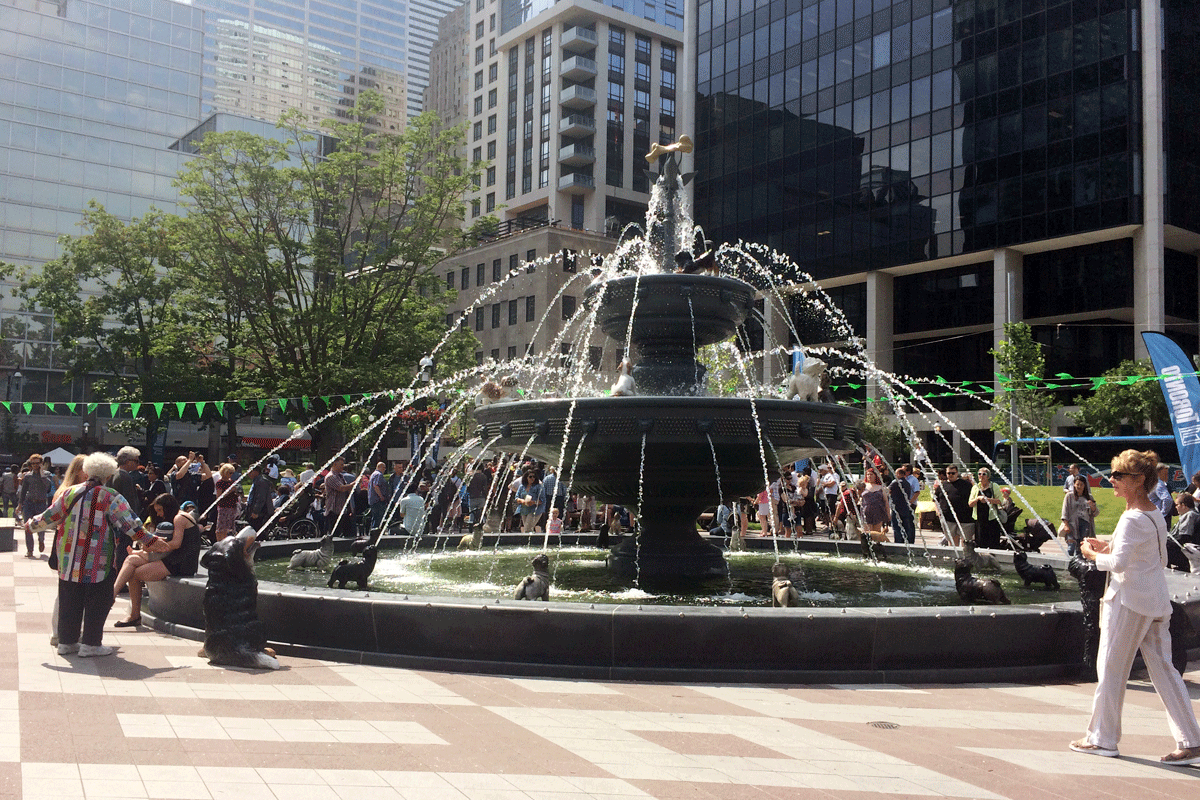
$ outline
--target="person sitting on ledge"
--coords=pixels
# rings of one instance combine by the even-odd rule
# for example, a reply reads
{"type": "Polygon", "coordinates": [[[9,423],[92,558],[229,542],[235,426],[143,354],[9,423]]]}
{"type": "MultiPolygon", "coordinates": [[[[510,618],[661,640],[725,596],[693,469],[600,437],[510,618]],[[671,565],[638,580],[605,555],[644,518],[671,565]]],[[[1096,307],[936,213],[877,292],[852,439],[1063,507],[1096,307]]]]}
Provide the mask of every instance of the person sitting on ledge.
{"type": "Polygon", "coordinates": [[[181,510],[175,496],[164,493],[155,498],[151,507],[151,520],[155,525],[156,533],[167,540],[168,550],[162,554],[131,549],[116,579],[113,589],[114,601],[125,584],[129,583],[130,613],[124,620],[114,623],[115,627],[137,627],[141,622],[142,587],[145,583],[163,580],[167,575],[188,577],[196,575],[201,545],[199,525],[193,517],[181,510]]]}

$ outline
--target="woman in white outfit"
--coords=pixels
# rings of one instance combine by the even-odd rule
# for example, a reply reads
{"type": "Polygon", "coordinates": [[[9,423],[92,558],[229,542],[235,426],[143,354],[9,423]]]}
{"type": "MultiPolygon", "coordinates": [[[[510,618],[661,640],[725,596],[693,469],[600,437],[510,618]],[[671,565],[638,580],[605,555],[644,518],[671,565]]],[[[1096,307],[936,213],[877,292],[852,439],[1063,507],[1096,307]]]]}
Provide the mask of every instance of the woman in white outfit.
{"type": "Polygon", "coordinates": [[[1171,609],[1164,571],[1167,565],[1165,521],[1147,494],[1157,485],[1158,456],[1154,452],[1126,450],[1111,461],[1111,480],[1115,496],[1127,503],[1109,544],[1090,537],[1079,545],[1083,557],[1095,560],[1098,569],[1109,572],[1108,585],[1102,604],[1097,686],[1086,736],[1070,744],[1074,751],[1116,758],[1121,731],[1121,714],[1128,676],[1136,651],[1141,650],[1150,678],[1164,705],[1177,749],[1159,759],[1165,764],[1179,766],[1200,763],[1200,730],[1186,687],[1171,662],[1171,639],[1168,627],[1171,609]]]}

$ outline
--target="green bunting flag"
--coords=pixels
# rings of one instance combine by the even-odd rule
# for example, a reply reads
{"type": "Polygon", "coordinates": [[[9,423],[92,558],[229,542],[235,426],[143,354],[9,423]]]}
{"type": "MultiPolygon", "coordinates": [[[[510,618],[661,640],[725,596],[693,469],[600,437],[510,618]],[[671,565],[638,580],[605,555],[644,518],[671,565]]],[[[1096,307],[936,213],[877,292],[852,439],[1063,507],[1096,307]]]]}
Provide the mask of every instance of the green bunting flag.
{"type": "Polygon", "coordinates": [[[157,418],[161,418],[165,404],[160,402],[156,402],[152,404],[157,418]]]}
{"type": "Polygon", "coordinates": [[[175,405],[179,418],[182,419],[186,408],[187,402],[176,402],[175,405]]]}
{"type": "Polygon", "coordinates": [[[225,415],[225,401],[213,401],[213,404],[217,411],[221,416],[225,415]]]}
{"type": "Polygon", "coordinates": [[[55,410],[55,403],[51,402],[46,402],[45,405],[48,411],[52,413],[56,413],[55,410]]]}
{"type": "Polygon", "coordinates": [[[71,414],[75,413],[77,404],[73,402],[65,403],[65,404],[71,414]]]}
{"type": "Polygon", "coordinates": [[[31,402],[27,402],[22,405],[27,415],[32,413],[33,403],[31,402]]]}
{"type": "Polygon", "coordinates": [[[307,396],[301,396],[301,402],[302,408],[307,412],[310,408],[310,398],[307,396]]]}
{"type": "Polygon", "coordinates": [[[351,399],[353,395],[345,394],[341,396],[345,402],[345,403],[349,404],[353,401],[351,399]]]}
{"type": "Polygon", "coordinates": [[[131,403],[130,406],[131,415],[135,418],[138,416],[142,403],[131,403]]]}
{"type": "Polygon", "coordinates": [[[11,403],[7,401],[0,401],[0,405],[4,406],[5,411],[11,413],[11,403]]]}
{"type": "Polygon", "coordinates": [[[87,413],[90,414],[95,412],[98,407],[98,403],[89,403],[86,405],[87,413]]]}
{"type": "Polygon", "coordinates": [[[202,418],[204,408],[207,404],[208,401],[196,401],[195,406],[198,418],[202,418]]]}
{"type": "Polygon", "coordinates": [[[282,413],[287,414],[288,399],[284,398],[278,399],[278,403],[282,413]]]}
{"type": "Polygon", "coordinates": [[[256,401],[258,409],[258,413],[261,415],[264,413],[266,405],[267,400],[260,400],[262,399],[256,401]]]}
{"type": "Polygon", "coordinates": [[[119,403],[109,403],[110,418],[116,418],[118,414],[120,405],[119,403]]]}

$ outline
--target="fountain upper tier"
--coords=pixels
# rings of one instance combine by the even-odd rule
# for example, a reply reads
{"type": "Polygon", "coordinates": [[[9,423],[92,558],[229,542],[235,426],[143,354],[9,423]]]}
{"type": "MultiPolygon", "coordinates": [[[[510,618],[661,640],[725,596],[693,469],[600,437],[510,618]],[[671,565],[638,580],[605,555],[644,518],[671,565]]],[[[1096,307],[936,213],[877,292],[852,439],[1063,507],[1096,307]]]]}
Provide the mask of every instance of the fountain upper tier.
{"type": "Polygon", "coordinates": [[[590,286],[585,294],[589,302],[600,302],[596,325],[609,337],[621,343],[628,339],[636,348],[637,358],[633,373],[638,393],[644,395],[702,395],[705,367],[697,361],[697,349],[729,339],[752,311],[755,295],[753,287],[737,279],[705,275],[656,274],[623,276],[590,286]]]}

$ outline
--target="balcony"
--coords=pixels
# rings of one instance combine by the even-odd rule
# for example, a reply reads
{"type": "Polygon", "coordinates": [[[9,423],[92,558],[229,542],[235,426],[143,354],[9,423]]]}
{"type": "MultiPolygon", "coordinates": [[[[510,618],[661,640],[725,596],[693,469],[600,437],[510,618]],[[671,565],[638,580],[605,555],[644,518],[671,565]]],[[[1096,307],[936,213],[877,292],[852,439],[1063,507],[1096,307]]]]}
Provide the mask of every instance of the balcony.
{"type": "Polygon", "coordinates": [[[596,94],[594,89],[579,85],[573,85],[564,89],[560,93],[560,104],[565,107],[575,109],[583,109],[593,107],[596,103],[596,94]]]}
{"type": "Polygon", "coordinates": [[[562,49],[577,52],[584,52],[592,50],[597,47],[598,41],[596,32],[581,27],[575,26],[563,31],[561,39],[562,49]]]}
{"type": "Polygon", "coordinates": [[[559,130],[560,134],[569,135],[577,135],[594,134],[596,129],[593,117],[581,114],[571,114],[561,119],[559,130]]]}
{"type": "Polygon", "coordinates": [[[560,164],[571,166],[579,166],[594,163],[595,159],[595,152],[593,146],[586,144],[581,144],[577,143],[564,146],[559,151],[558,159],[560,164]]]}
{"type": "Polygon", "coordinates": [[[593,59],[575,55],[562,61],[560,75],[570,80],[581,81],[596,77],[597,73],[596,63],[593,59]]]}
{"type": "Polygon", "coordinates": [[[574,194],[584,194],[594,190],[595,186],[594,178],[589,175],[577,173],[572,173],[561,176],[558,183],[558,190],[574,194]]]}

